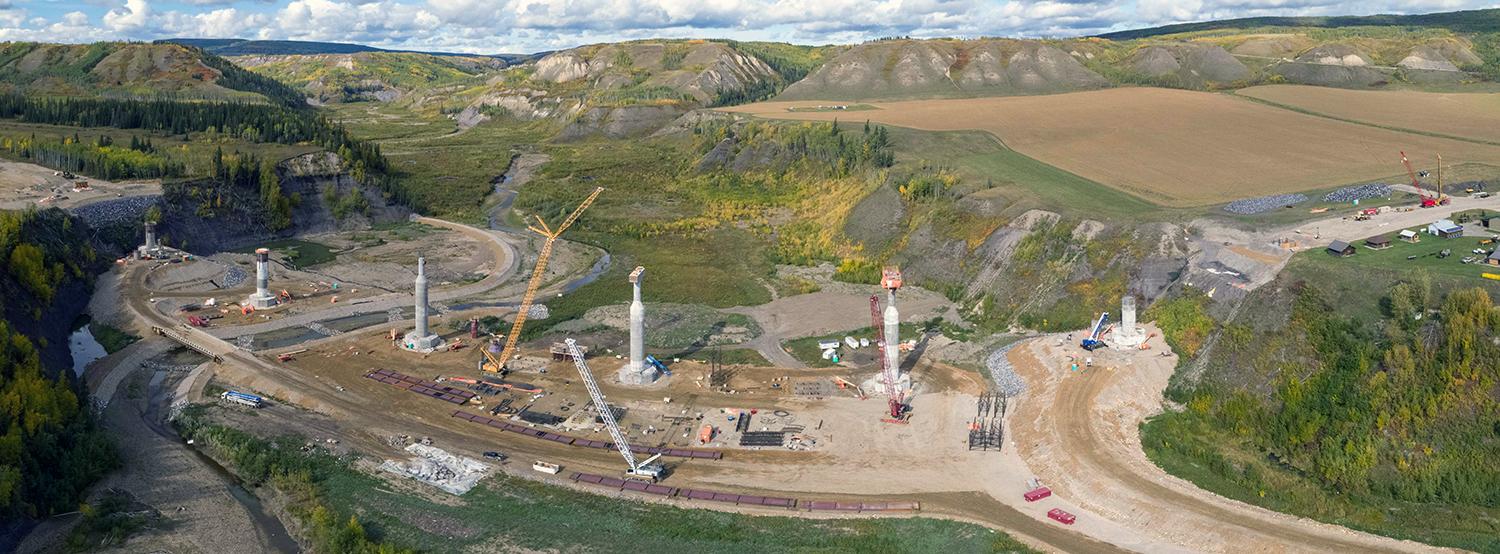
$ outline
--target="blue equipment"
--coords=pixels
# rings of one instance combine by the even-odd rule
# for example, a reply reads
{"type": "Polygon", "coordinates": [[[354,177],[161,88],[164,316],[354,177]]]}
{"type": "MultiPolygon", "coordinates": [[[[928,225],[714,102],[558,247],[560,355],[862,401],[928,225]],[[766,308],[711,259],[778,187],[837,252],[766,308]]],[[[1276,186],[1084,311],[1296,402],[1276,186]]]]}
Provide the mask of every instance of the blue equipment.
{"type": "Polygon", "coordinates": [[[672,372],[661,362],[653,357],[655,356],[647,355],[644,360],[647,363],[653,366],[664,374],[664,375],[671,376],[672,372]]]}
{"type": "Polygon", "coordinates": [[[1098,348],[1107,346],[1100,338],[1103,333],[1109,317],[1109,312],[1103,312],[1094,326],[1090,335],[1082,340],[1081,347],[1087,351],[1092,351],[1098,348]]]}

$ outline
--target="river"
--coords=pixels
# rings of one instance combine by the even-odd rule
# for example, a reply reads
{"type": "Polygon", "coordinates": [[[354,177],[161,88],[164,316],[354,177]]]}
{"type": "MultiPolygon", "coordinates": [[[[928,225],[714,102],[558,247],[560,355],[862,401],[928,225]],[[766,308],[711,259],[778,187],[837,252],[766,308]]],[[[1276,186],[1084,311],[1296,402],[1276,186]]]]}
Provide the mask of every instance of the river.
{"type": "Polygon", "coordinates": [[[73,363],[73,369],[75,377],[82,378],[86,367],[91,363],[107,355],[105,349],[93,336],[88,325],[83,325],[69,336],[69,348],[73,363]]]}

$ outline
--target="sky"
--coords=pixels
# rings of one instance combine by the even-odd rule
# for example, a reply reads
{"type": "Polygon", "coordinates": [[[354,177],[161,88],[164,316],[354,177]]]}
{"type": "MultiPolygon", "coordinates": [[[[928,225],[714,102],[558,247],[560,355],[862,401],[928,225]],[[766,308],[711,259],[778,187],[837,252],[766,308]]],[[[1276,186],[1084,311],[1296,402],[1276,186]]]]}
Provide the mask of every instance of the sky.
{"type": "Polygon", "coordinates": [[[1263,15],[1366,15],[1380,13],[1424,13],[1500,6],[1497,0],[799,0],[0,0],[0,41],[83,42],[106,40],[151,40],[176,37],[276,39],[347,42],[387,48],[478,53],[529,53],[594,43],[645,38],[720,38],[782,41],[809,44],[852,43],[887,36],[940,37],[1068,37],[1171,23],[1263,15]]]}

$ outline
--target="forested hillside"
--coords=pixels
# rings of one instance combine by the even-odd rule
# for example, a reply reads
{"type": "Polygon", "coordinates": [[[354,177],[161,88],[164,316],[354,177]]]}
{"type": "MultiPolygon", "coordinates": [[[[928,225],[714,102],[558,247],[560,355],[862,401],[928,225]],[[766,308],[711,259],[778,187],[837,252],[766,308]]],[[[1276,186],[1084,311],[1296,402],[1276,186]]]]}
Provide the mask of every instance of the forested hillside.
{"type": "MultiPolygon", "coordinates": [[[[1207,372],[1194,384],[1181,371],[1172,394],[1186,405],[1186,412],[1163,415],[1146,426],[1145,447],[1162,464],[1220,493],[1294,512],[1424,541],[1488,551],[1500,549],[1489,515],[1500,510],[1500,411],[1500,311],[1485,288],[1435,287],[1432,278],[1420,272],[1389,286],[1380,302],[1385,317],[1373,322],[1355,317],[1339,298],[1295,268],[1296,275],[1256,292],[1249,301],[1258,305],[1226,330],[1207,372]]],[[[1190,295],[1154,308],[1175,347],[1194,354],[1214,324],[1201,310],[1205,297],[1190,295]]]]}
{"type": "Polygon", "coordinates": [[[41,349],[61,346],[65,355],[69,322],[83,309],[94,275],[104,263],[89,245],[89,234],[84,225],[57,209],[46,211],[0,212],[0,299],[5,321],[0,321],[0,430],[0,499],[5,521],[15,517],[38,518],[76,509],[85,488],[118,463],[108,439],[96,425],[64,361],[45,361],[41,349]]]}
{"type": "Polygon", "coordinates": [[[128,98],[168,98],[182,100],[214,100],[269,103],[292,107],[303,105],[302,98],[283,84],[247,71],[219,57],[192,47],[175,44],[151,44],[108,42],[79,45],[16,42],[0,44],[0,92],[45,96],[128,98]]]}

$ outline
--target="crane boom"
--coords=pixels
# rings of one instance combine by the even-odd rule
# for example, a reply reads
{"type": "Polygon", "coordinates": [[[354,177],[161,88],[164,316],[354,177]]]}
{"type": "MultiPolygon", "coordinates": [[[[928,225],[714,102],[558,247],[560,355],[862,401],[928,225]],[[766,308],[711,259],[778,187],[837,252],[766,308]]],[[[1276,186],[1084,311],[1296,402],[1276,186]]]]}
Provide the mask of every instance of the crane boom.
{"type": "Polygon", "coordinates": [[[591,206],[600,194],[604,191],[604,187],[598,187],[554,230],[549,228],[540,216],[536,216],[537,225],[528,227],[532,231],[542,235],[545,239],[521,303],[518,307],[511,330],[507,336],[505,345],[498,358],[484,349],[481,350],[490,363],[481,363],[482,371],[499,372],[504,368],[504,364],[515,351],[517,343],[538,289],[545,274],[546,267],[556,241],[563,232],[574,224],[584,210],[591,206]]]}
{"type": "Polygon", "coordinates": [[[878,294],[873,294],[870,298],[872,325],[875,331],[875,341],[878,348],[877,354],[881,365],[881,381],[884,386],[888,396],[888,405],[890,418],[898,421],[902,416],[904,409],[904,396],[898,385],[898,368],[891,366],[885,354],[887,348],[898,348],[898,345],[887,345],[885,336],[878,294]]]}
{"type": "Polygon", "coordinates": [[[605,423],[617,448],[631,469],[636,467],[636,459],[620,429],[613,415],[612,411],[605,402],[601,393],[585,361],[584,354],[572,338],[567,338],[565,342],[576,367],[585,383],[588,392],[601,418],[605,423]]]}
{"type": "Polygon", "coordinates": [[[1413,186],[1417,190],[1420,200],[1421,207],[1432,207],[1438,204],[1439,199],[1428,196],[1422,187],[1419,181],[1416,173],[1404,152],[1400,152],[1403,165],[1407,171],[1413,186]]]}
{"type": "Polygon", "coordinates": [[[626,462],[628,474],[656,478],[661,476],[663,469],[658,465],[653,465],[654,461],[659,458],[660,454],[655,455],[643,462],[638,463],[612,412],[599,389],[585,360],[584,354],[573,338],[567,338],[565,342],[576,367],[582,378],[599,415],[604,422],[613,440],[615,446],[626,462]]]}

